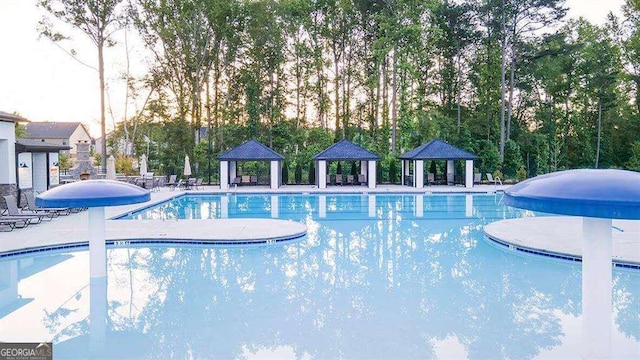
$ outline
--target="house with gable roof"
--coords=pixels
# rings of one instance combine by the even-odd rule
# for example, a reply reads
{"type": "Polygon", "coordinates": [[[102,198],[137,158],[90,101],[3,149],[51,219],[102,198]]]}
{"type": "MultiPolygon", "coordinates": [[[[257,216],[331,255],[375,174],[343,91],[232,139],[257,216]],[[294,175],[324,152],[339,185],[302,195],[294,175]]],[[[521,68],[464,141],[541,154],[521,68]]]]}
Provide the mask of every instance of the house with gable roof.
{"type": "Polygon", "coordinates": [[[57,145],[70,146],[69,155],[71,159],[77,157],[77,143],[91,143],[92,139],[85,125],[79,122],[31,122],[25,125],[27,133],[25,138],[57,145]]]}

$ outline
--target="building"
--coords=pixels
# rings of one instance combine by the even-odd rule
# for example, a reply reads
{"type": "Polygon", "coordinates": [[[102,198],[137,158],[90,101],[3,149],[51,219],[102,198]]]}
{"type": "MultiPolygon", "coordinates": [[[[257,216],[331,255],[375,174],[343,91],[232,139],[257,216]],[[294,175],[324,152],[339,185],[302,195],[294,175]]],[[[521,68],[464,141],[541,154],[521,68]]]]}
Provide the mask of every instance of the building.
{"type": "Polygon", "coordinates": [[[19,116],[0,111],[0,195],[17,195],[16,168],[15,139],[15,122],[27,121],[27,120],[19,116]]]}
{"type": "Polygon", "coordinates": [[[30,139],[57,145],[70,146],[69,154],[70,158],[76,158],[77,154],[77,143],[91,143],[92,140],[86,127],[81,122],[30,122],[25,126],[27,133],[26,139],[30,139]]]}

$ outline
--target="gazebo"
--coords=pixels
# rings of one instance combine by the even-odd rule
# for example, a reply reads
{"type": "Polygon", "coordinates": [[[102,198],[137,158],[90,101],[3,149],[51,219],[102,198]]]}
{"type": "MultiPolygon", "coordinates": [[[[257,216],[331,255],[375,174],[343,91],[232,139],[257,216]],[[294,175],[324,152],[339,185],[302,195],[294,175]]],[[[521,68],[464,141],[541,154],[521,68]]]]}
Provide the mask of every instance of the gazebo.
{"type": "Polygon", "coordinates": [[[256,140],[250,140],[218,156],[217,159],[220,160],[220,189],[229,189],[230,180],[236,179],[236,166],[238,161],[269,161],[271,165],[270,168],[270,185],[271,189],[276,189],[280,187],[281,183],[281,168],[284,157],[256,140]]]}
{"type": "Polygon", "coordinates": [[[327,188],[327,163],[331,161],[360,161],[360,174],[366,176],[366,182],[369,188],[375,188],[377,183],[376,178],[376,162],[379,158],[377,155],[345,139],[343,139],[313,157],[316,163],[316,182],[319,188],[327,188]]]}
{"type": "Polygon", "coordinates": [[[15,144],[16,157],[18,164],[17,172],[18,176],[18,189],[21,190],[32,188],[35,193],[40,193],[45,191],[60,184],[59,151],[66,150],[70,150],[71,146],[49,143],[31,139],[17,138],[15,144]]]}
{"type": "Polygon", "coordinates": [[[454,165],[454,160],[465,160],[465,187],[469,188],[473,187],[474,179],[474,171],[473,162],[478,156],[456,147],[438,139],[434,139],[398,157],[402,162],[402,179],[404,184],[405,176],[409,174],[410,166],[410,162],[413,161],[413,170],[412,187],[421,188],[424,186],[424,160],[447,160],[447,184],[453,183],[454,165]]]}

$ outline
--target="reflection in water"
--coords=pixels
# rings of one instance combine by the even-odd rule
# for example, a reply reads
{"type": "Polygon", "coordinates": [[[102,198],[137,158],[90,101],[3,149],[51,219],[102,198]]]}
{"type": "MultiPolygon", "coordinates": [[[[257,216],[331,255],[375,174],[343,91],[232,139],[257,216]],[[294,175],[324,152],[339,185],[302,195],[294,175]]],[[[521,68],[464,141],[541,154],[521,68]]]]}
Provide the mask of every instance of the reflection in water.
{"type": "MultiPolygon", "coordinates": [[[[99,312],[106,317],[106,343],[118,336],[119,348],[138,348],[136,357],[159,358],[239,358],[255,356],[326,358],[436,358],[448,354],[477,359],[512,358],[525,359],[555,352],[574,358],[579,357],[578,343],[564,340],[580,337],[580,328],[567,325],[580,316],[581,277],[579,264],[553,261],[505,252],[482,241],[482,225],[497,218],[522,216],[522,212],[497,206],[498,197],[482,196],[425,196],[419,200],[414,196],[358,195],[346,196],[323,195],[304,197],[281,196],[276,203],[279,216],[305,222],[310,230],[306,239],[293,244],[238,248],[200,247],[163,247],[110,249],[106,301],[107,311],[99,312]],[[415,206],[421,203],[422,217],[415,206]],[[371,202],[376,206],[371,217],[371,202]]],[[[10,305],[0,304],[0,329],[18,329],[15,333],[0,332],[0,341],[31,340],[36,332],[65,350],[60,354],[85,358],[77,339],[97,337],[87,324],[94,318],[95,290],[88,286],[88,277],[76,276],[87,267],[87,252],[65,254],[65,260],[26,278],[15,278],[20,295],[36,299],[12,312],[3,311],[10,305]],[[34,288],[40,277],[47,277],[47,284],[34,288]]],[[[617,358],[638,356],[640,341],[640,274],[636,271],[614,271],[615,348],[617,358]]],[[[222,198],[204,199],[189,212],[237,217],[272,216],[273,210],[271,196],[243,197],[229,196],[227,210],[222,210],[222,198]]],[[[0,269],[11,268],[17,260],[0,261],[0,269]]]]}

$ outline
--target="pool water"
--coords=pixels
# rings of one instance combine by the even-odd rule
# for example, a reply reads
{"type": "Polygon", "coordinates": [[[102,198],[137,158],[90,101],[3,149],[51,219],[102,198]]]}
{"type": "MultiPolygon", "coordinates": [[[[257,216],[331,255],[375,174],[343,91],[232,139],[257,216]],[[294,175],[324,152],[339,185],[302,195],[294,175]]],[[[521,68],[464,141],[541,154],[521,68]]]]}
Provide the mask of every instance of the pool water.
{"type": "MultiPolygon", "coordinates": [[[[0,341],[54,341],[54,358],[175,358],[214,359],[261,358],[346,359],[395,358],[483,359],[580,358],[581,322],[581,264],[512,252],[490,245],[483,237],[482,226],[498,219],[537,215],[500,205],[500,195],[286,195],[184,196],[126,217],[148,219],[277,217],[306,223],[309,235],[299,241],[262,246],[180,246],[124,247],[108,249],[108,283],[89,283],[87,251],[59,251],[31,256],[9,257],[0,261],[0,341]],[[90,323],[89,314],[106,328],[90,323]]],[[[614,359],[640,357],[640,271],[613,269],[614,333],[613,341],[614,359]]]]}

